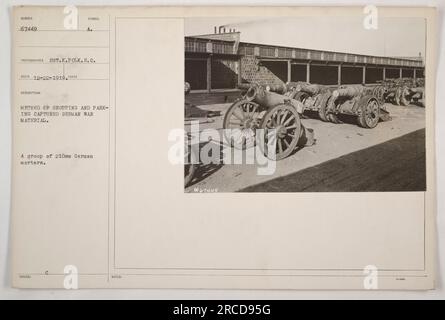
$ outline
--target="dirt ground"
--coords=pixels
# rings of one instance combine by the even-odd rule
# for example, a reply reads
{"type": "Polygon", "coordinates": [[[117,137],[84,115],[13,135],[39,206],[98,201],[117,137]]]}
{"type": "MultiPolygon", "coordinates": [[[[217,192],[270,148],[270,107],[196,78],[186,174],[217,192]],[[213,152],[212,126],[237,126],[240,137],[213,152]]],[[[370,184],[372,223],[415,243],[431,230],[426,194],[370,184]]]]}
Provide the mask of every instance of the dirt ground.
{"type": "MultiPolygon", "coordinates": [[[[186,188],[185,192],[224,192],[247,191],[288,191],[303,191],[298,184],[292,183],[292,179],[298,179],[294,174],[306,169],[322,164],[334,159],[387,142],[425,128],[425,108],[413,105],[404,107],[386,104],[386,108],[390,113],[392,120],[385,122],[380,122],[376,128],[372,129],[361,128],[356,123],[355,119],[345,118],[343,124],[335,124],[321,121],[315,116],[302,118],[302,123],[305,127],[313,129],[316,141],[314,145],[300,149],[286,158],[276,162],[275,172],[271,175],[258,175],[258,165],[254,164],[218,164],[200,165],[197,170],[196,175],[190,186],[186,188]],[[293,190],[285,187],[281,190],[277,181],[284,185],[294,185],[293,190]],[[276,180],[281,177],[287,177],[287,180],[276,180]],[[262,186],[257,188],[252,186],[262,186]]],[[[385,147],[364,154],[346,162],[351,169],[342,168],[345,177],[337,176],[341,180],[347,179],[348,171],[361,169],[366,172],[371,164],[367,160],[370,154],[379,153],[380,162],[394,162],[403,163],[403,153],[410,144],[404,139],[402,144],[394,142],[385,147]],[[396,157],[400,154],[400,159],[396,157]]],[[[200,109],[222,113],[220,115],[209,119],[200,118],[200,130],[209,128],[221,130],[224,113],[231,104],[217,104],[213,105],[200,105],[200,109]]],[[[330,175],[334,174],[334,170],[338,170],[338,165],[331,165],[321,171],[312,171],[321,173],[317,176],[320,182],[330,175]],[[322,171],[324,176],[320,177],[322,171]]],[[[328,187],[313,188],[305,191],[345,191],[336,183],[331,181],[328,187]]],[[[419,139],[417,135],[413,140],[414,152],[424,149],[424,136],[419,139]]],[[[190,125],[186,122],[185,129],[190,131],[190,125]]],[[[351,191],[363,191],[363,186],[355,190],[346,190],[351,191]]],[[[411,174],[407,168],[406,175],[411,174]]],[[[399,168],[400,173],[406,170],[399,168]]]]}

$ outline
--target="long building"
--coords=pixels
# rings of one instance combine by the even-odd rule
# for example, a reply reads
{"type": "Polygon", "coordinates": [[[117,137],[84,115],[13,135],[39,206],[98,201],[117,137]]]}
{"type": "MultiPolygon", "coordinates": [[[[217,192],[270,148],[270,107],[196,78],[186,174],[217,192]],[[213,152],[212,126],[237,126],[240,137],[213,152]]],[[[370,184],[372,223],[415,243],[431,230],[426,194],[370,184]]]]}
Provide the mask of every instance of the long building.
{"type": "Polygon", "coordinates": [[[185,81],[189,82],[193,92],[217,92],[234,90],[241,83],[277,84],[289,81],[303,81],[327,85],[356,84],[372,84],[384,79],[407,77],[420,78],[424,77],[424,63],[421,58],[389,57],[365,55],[350,53],[308,49],[250,43],[240,41],[240,32],[228,32],[185,37],[185,81]]]}

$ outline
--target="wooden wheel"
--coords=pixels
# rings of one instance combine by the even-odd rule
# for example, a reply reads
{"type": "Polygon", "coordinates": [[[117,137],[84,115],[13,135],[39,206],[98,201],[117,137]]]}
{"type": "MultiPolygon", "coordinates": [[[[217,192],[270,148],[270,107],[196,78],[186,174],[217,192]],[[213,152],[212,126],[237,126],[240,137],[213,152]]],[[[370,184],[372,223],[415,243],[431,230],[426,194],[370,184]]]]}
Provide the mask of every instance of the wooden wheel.
{"type": "Polygon", "coordinates": [[[295,94],[294,99],[301,102],[303,106],[303,111],[310,108],[313,103],[313,99],[310,95],[305,92],[302,92],[300,91],[295,94]]]}
{"type": "Polygon", "coordinates": [[[274,159],[273,155],[275,154],[275,160],[279,160],[284,158],[291,154],[291,153],[296,147],[299,139],[301,128],[301,121],[298,112],[293,106],[286,104],[282,104],[274,107],[267,111],[262,120],[261,127],[264,131],[265,136],[264,141],[260,146],[267,157],[274,159]],[[275,145],[275,153],[271,149],[269,155],[268,145],[275,145]]]}
{"type": "Polygon", "coordinates": [[[259,105],[246,99],[237,101],[230,106],[224,117],[223,126],[227,141],[233,146],[244,149],[250,146],[253,146],[255,141],[255,130],[259,127],[260,119],[259,105]],[[230,136],[226,135],[230,132],[230,136]],[[230,131],[225,131],[230,128],[230,131]]]}
{"type": "Polygon", "coordinates": [[[359,101],[360,114],[358,116],[358,121],[359,125],[365,128],[372,128],[376,127],[379,121],[380,117],[380,105],[376,99],[368,96],[366,96],[359,101]]]}
{"type": "Polygon", "coordinates": [[[318,113],[321,120],[326,122],[329,121],[327,117],[327,110],[328,102],[331,96],[331,93],[328,92],[328,93],[323,94],[322,97],[321,97],[317,107],[318,107],[318,113]]]}
{"type": "Polygon", "coordinates": [[[402,89],[401,87],[397,87],[396,92],[395,90],[394,101],[396,105],[401,105],[401,97],[402,89]]]}
{"type": "Polygon", "coordinates": [[[324,112],[327,120],[325,120],[333,123],[338,124],[342,123],[342,121],[340,121],[334,111],[336,108],[336,97],[335,97],[331,95],[327,101],[324,112]]]}
{"type": "Polygon", "coordinates": [[[373,95],[377,98],[380,103],[384,103],[385,97],[385,87],[380,85],[377,85],[373,90],[373,95]]]}
{"type": "Polygon", "coordinates": [[[409,88],[406,86],[405,86],[401,88],[400,93],[400,99],[399,97],[400,104],[404,106],[408,106],[410,103],[410,97],[409,99],[410,93],[409,88]]]}

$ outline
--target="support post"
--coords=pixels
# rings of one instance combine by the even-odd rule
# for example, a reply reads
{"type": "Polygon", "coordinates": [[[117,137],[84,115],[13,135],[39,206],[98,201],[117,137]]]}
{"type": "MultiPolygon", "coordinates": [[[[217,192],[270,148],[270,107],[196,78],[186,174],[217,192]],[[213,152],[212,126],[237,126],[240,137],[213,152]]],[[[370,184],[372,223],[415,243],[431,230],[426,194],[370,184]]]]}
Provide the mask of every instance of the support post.
{"type": "Polygon", "coordinates": [[[242,82],[242,65],[241,58],[238,59],[237,77],[237,83],[239,86],[242,82]]]}
{"type": "Polygon", "coordinates": [[[362,73],[362,84],[366,84],[366,66],[363,66],[362,73]]]}
{"type": "Polygon", "coordinates": [[[402,76],[402,68],[400,68],[399,71],[399,77],[401,80],[402,76]]]}
{"type": "Polygon", "coordinates": [[[418,70],[414,69],[413,70],[413,77],[415,82],[417,79],[417,75],[416,71],[418,70]]]}
{"type": "Polygon", "coordinates": [[[383,71],[383,80],[386,80],[386,69],[384,66],[383,71]]]}
{"type": "Polygon", "coordinates": [[[289,59],[287,62],[287,82],[290,82],[291,80],[291,62],[289,59]]]}
{"type": "Polygon", "coordinates": [[[341,64],[339,65],[338,66],[338,76],[337,83],[340,87],[341,83],[341,78],[342,68],[341,64]]]}
{"type": "Polygon", "coordinates": [[[307,63],[306,66],[306,82],[309,83],[310,83],[310,63],[307,63]]]}
{"type": "Polygon", "coordinates": [[[207,92],[211,93],[211,57],[210,55],[207,59],[207,70],[206,83],[207,81],[206,86],[207,92]]]}

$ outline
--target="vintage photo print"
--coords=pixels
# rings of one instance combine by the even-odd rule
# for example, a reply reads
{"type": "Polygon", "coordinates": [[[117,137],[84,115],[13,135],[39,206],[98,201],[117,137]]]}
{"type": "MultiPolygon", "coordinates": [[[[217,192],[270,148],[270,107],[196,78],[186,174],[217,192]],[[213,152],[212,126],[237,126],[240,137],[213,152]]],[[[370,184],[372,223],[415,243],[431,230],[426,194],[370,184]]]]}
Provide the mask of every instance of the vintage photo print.
{"type": "Polygon", "coordinates": [[[362,17],[324,17],[268,17],[186,18],[184,24],[184,95],[185,162],[184,173],[185,192],[321,192],[426,191],[425,138],[425,63],[426,22],[424,18],[397,17],[381,17],[376,21],[364,21],[362,17]]]}
{"type": "Polygon", "coordinates": [[[18,6],[12,11],[11,94],[12,135],[11,180],[11,285],[18,288],[109,288],[264,289],[425,290],[437,287],[436,265],[435,118],[435,93],[437,10],[433,8],[379,7],[377,18],[360,7],[52,7],[18,6]]]}

